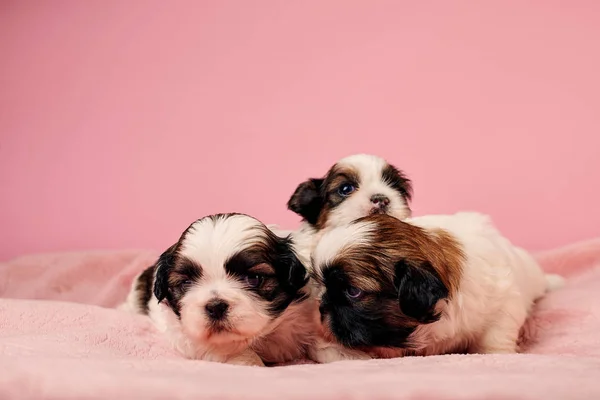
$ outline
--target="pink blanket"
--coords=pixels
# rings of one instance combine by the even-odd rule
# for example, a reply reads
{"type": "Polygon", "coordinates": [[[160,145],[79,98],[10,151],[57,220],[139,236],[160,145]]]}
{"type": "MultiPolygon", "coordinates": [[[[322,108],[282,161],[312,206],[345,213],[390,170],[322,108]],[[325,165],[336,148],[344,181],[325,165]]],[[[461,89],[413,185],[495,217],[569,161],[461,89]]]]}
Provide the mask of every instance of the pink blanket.
{"type": "Polygon", "coordinates": [[[0,399],[192,399],[438,399],[600,399],[600,239],[537,255],[545,269],[568,277],[568,287],[551,294],[540,302],[526,332],[525,355],[450,355],[430,357],[408,357],[402,359],[342,362],[325,365],[298,365],[270,368],[254,368],[186,360],[174,353],[146,319],[108,308],[119,304],[124,298],[134,275],[155,260],[157,254],[149,252],[101,252],[27,256],[0,265],[0,399]]]}

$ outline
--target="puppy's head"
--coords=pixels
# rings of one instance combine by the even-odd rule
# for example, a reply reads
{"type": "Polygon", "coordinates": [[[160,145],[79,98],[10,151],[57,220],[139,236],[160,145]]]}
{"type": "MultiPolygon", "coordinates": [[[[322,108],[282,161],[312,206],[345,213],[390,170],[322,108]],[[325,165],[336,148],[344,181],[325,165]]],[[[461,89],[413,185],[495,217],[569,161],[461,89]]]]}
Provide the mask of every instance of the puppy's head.
{"type": "Polygon", "coordinates": [[[322,229],[347,224],[358,218],[373,214],[387,214],[400,219],[410,216],[411,212],[408,204],[412,194],[412,188],[410,180],[400,171],[380,157],[370,155],[360,154],[347,157],[337,162],[327,173],[323,178],[314,178],[301,183],[288,201],[288,208],[303,217],[304,220],[318,229],[322,229]]]}
{"type": "Polygon", "coordinates": [[[445,231],[427,232],[422,229],[386,215],[372,215],[358,220],[346,226],[336,228],[326,233],[318,243],[313,255],[314,277],[320,289],[320,309],[323,328],[340,343],[349,347],[365,348],[380,347],[419,348],[422,342],[416,333],[418,327],[437,321],[441,316],[443,301],[453,295],[458,289],[462,265],[462,253],[458,244],[445,231]]]}
{"type": "Polygon", "coordinates": [[[272,233],[265,225],[253,218],[243,214],[221,214],[203,218],[193,223],[182,235],[179,241],[162,254],[156,265],[154,288],[154,293],[159,302],[165,302],[179,318],[184,333],[194,340],[217,344],[247,341],[267,332],[272,324],[292,302],[302,301],[305,296],[303,290],[307,280],[305,268],[297,258],[289,238],[281,238],[272,233]]]}

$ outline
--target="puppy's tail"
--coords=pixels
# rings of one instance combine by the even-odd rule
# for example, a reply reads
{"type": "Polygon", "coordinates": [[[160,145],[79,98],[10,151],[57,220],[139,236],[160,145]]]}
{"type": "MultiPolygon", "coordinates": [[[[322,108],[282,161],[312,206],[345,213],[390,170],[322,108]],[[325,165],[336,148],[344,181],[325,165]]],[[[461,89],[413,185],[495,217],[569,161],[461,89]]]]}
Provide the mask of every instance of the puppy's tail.
{"type": "Polygon", "coordinates": [[[561,288],[565,286],[565,280],[562,276],[555,274],[545,274],[546,284],[546,292],[550,292],[561,288]]]}

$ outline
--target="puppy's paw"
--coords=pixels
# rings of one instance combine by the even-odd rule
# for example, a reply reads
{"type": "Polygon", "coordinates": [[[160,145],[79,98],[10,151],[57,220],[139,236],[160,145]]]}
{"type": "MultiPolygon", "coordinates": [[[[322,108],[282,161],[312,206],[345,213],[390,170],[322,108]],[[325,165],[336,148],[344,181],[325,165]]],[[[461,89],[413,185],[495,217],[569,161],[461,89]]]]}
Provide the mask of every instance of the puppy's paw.
{"type": "Polygon", "coordinates": [[[517,353],[517,349],[515,344],[515,346],[502,347],[494,346],[483,346],[478,349],[477,353],[482,354],[513,354],[517,353]]]}
{"type": "Polygon", "coordinates": [[[565,286],[565,280],[562,276],[555,274],[545,274],[546,284],[546,292],[550,292],[561,288],[565,286]]]}
{"type": "Polygon", "coordinates": [[[485,354],[512,354],[517,353],[518,347],[516,339],[514,339],[514,335],[503,332],[499,332],[494,335],[490,331],[487,334],[473,350],[474,353],[485,354]]]}
{"type": "Polygon", "coordinates": [[[349,349],[333,343],[321,343],[310,348],[308,352],[311,359],[316,362],[321,363],[329,363],[337,361],[354,360],[368,360],[372,358],[369,355],[361,351],[349,349]]]}
{"type": "Polygon", "coordinates": [[[512,354],[517,353],[518,348],[517,344],[521,328],[525,321],[526,313],[504,314],[494,320],[494,324],[488,327],[488,328],[474,345],[477,349],[476,353],[485,354],[512,354]]]}
{"type": "Polygon", "coordinates": [[[226,360],[226,363],[231,364],[237,365],[254,366],[259,366],[263,367],[265,366],[263,362],[259,356],[253,351],[248,349],[242,353],[231,357],[226,360]]]}

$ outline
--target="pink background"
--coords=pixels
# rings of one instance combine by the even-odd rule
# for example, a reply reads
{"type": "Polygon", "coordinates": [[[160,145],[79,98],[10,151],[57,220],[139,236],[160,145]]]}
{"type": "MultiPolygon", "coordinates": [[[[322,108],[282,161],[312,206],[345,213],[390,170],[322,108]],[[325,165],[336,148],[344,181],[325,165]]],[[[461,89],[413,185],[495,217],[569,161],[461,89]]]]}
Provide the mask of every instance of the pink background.
{"type": "Polygon", "coordinates": [[[600,235],[600,2],[590,1],[451,1],[211,1],[1,1],[0,8],[0,259],[30,252],[76,249],[146,247],[162,250],[172,243],[191,221],[208,213],[234,211],[250,213],[265,221],[294,227],[299,219],[284,206],[299,181],[322,174],[336,159],[359,151],[379,154],[406,171],[415,181],[415,214],[473,209],[491,213],[500,227],[516,242],[534,251],[600,235]]]}

